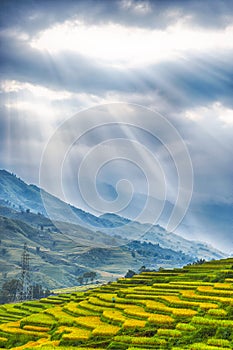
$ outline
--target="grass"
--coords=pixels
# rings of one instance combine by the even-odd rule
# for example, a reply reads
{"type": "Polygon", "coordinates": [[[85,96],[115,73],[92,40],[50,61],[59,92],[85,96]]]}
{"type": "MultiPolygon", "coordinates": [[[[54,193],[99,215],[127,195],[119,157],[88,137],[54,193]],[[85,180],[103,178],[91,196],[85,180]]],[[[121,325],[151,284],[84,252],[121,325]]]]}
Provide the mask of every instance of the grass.
{"type": "Polygon", "coordinates": [[[60,350],[83,349],[104,349],[125,350],[162,349],[217,350],[233,348],[233,279],[228,277],[232,274],[233,258],[192,266],[188,266],[182,269],[166,270],[159,272],[144,273],[128,279],[122,279],[107,285],[97,286],[84,291],[79,289],[64,290],[60,290],[61,294],[35,301],[0,306],[0,348],[19,350],[42,349],[47,350],[56,349],[60,350]],[[216,281],[219,275],[220,282],[216,281]]]}

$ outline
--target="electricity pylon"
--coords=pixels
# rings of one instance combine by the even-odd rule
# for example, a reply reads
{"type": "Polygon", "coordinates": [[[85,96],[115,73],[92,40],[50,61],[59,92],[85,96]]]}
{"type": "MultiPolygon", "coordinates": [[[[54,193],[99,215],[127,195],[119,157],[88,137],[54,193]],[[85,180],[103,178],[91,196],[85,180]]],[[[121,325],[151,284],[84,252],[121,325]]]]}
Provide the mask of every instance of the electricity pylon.
{"type": "Polygon", "coordinates": [[[32,292],[32,288],[30,274],[30,270],[29,261],[30,257],[29,256],[27,244],[25,242],[24,247],[24,249],[21,258],[21,275],[19,279],[18,288],[16,294],[16,300],[18,301],[22,301],[29,300],[33,298],[32,292]]]}

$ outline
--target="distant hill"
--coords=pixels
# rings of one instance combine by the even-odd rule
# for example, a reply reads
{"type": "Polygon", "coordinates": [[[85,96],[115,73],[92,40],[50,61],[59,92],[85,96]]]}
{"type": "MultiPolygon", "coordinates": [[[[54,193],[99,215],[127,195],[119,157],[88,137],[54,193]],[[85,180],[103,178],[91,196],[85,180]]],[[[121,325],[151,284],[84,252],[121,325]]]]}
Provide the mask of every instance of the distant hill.
{"type": "MultiPolygon", "coordinates": [[[[168,249],[172,249],[176,251],[181,251],[188,255],[195,256],[199,258],[203,258],[207,260],[212,259],[217,259],[227,255],[209,245],[202,242],[191,241],[184,238],[176,234],[167,232],[164,228],[159,225],[142,224],[136,221],[131,221],[128,219],[123,218],[115,214],[105,214],[100,217],[103,219],[112,222],[112,226],[117,226],[117,230],[118,235],[124,238],[132,239],[136,238],[142,242],[150,242],[154,244],[160,244],[161,247],[168,249]],[[130,221],[130,225],[126,225],[129,223],[130,221]]],[[[106,228],[101,230],[106,233],[111,234],[111,229],[106,228]]]]}
{"type": "MultiPolygon", "coordinates": [[[[164,228],[158,225],[154,225],[144,224],[124,218],[118,215],[107,213],[99,217],[68,204],[64,202],[34,185],[29,185],[15,175],[10,173],[5,170],[0,170],[0,207],[0,214],[9,218],[22,221],[37,229],[44,227],[44,229],[56,232],[60,230],[63,234],[69,232],[73,240],[76,236],[74,227],[79,227],[78,231],[91,232],[92,236],[92,244],[86,242],[86,245],[99,247],[103,246],[104,242],[110,246],[114,245],[114,241],[117,245],[134,240],[156,244],[165,249],[170,249],[176,252],[181,252],[193,258],[215,259],[224,257],[225,254],[210,246],[201,242],[190,241],[172,233],[168,233],[164,228]],[[41,198],[41,192],[49,203],[52,213],[53,219],[53,223],[49,220],[41,198]]],[[[103,190],[109,194],[113,193],[111,187],[105,186],[103,190]]]]}
{"type": "Polygon", "coordinates": [[[26,213],[22,214],[18,213],[11,209],[0,207],[0,212],[12,217],[19,217],[23,220],[9,218],[0,215],[0,282],[4,280],[6,272],[8,278],[16,276],[20,271],[20,265],[22,250],[25,242],[29,247],[31,271],[35,282],[40,283],[46,287],[53,288],[77,285],[77,278],[86,271],[93,270],[98,274],[98,279],[103,280],[110,280],[125,274],[129,268],[137,271],[142,265],[152,268],[180,266],[193,261],[193,257],[179,253],[170,249],[165,249],[156,244],[124,241],[118,242],[112,237],[100,232],[94,232],[82,227],[69,223],[62,223],[63,227],[62,233],[58,232],[55,226],[46,218],[41,215],[26,213]],[[105,245],[111,245],[115,245],[121,243],[123,246],[116,248],[106,248],[105,245]],[[25,222],[32,220],[34,227],[25,222]],[[98,249],[96,246],[97,241],[98,249]]]}
{"type": "MultiPolygon", "coordinates": [[[[220,249],[229,250],[233,245],[232,235],[233,225],[233,203],[219,203],[211,201],[198,201],[192,198],[188,211],[176,231],[177,234],[183,236],[188,239],[193,236],[198,237],[202,240],[202,237],[210,241],[215,237],[220,249]],[[218,238],[220,235],[225,237],[224,240],[218,238]]],[[[147,199],[146,195],[138,192],[134,192],[129,205],[117,214],[134,220],[142,210],[145,204],[147,199]]],[[[97,188],[101,195],[108,200],[112,200],[116,199],[117,194],[114,187],[109,184],[100,182],[102,183],[97,183],[97,188]]],[[[171,215],[174,205],[167,200],[164,201],[164,207],[158,222],[160,225],[165,227],[171,215]]],[[[153,212],[155,208],[161,205],[161,201],[158,199],[149,197],[152,204],[148,209],[150,217],[153,217],[153,212]]]]}
{"type": "Polygon", "coordinates": [[[90,224],[96,226],[103,226],[103,219],[100,223],[98,217],[95,216],[80,209],[70,206],[62,201],[56,197],[41,189],[34,185],[29,185],[27,184],[14,174],[9,173],[5,170],[0,170],[0,200],[2,200],[2,204],[5,206],[11,207],[19,211],[25,211],[28,209],[34,213],[40,213],[47,217],[47,213],[41,198],[41,192],[53,209],[52,215],[56,220],[72,222],[83,225],[90,224]],[[70,207],[75,213],[75,217],[70,215],[70,207]]]}

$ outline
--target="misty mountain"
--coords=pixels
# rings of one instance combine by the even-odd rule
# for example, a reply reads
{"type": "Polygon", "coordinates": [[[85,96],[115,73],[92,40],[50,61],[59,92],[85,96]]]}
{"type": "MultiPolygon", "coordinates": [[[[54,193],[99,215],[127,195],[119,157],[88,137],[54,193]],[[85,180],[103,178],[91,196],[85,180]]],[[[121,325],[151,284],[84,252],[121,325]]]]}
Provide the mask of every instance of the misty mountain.
{"type": "MultiPolygon", "coordinates": [[[[182,234],[188,241],[191,237],[199,237],[200,241],[205,238],[210,241],[215,237],[218,244],[221,244],[221,247],[232,246],[233,242],[232,232],[233,232],[233,203],[201,202],[192,200],[185,216],[176,231],[177,235],[182,234]],[[229,237],[227,242],[223,242],[221,238],[222,236],[229,237]]],[[[136,218],[143,208],[147,199],[146,194],[135,192],[129,205],[120,212],[119,215],[132,219],[132,220],[136,218]]],[[[100,182],[96,184],[100,195],[101,195],[108,200],[115,200],[117,196],[115,189],[111,184],[100,182]]],[[[158,221],[158,225],[165,227],[172,212],[173,204],[166,200],[164,204],[164,208],[158,221]]],[[[154,198],[150,198],[152,205],[148,209],[150,218],[153,218],[153,208],[161,205],[161,200],[154,198]]],[[[105,215],[104,219],[108,219],[105,215]]]]}
{"type": "Polygon", "coordinates": [[[103,281],[114,279],[125,274],[128,269],[138,270],[141,266],[145,265],[149,268],[156,269],[163,267],[168,268],[174,266],[182,266],[195,260],[194,258],[185,254],[168,249],[163,248],[158,244],[135,241],[129,242],[125,240],[118,241],[114,238],[100,232],[94,232],[82,227],[69,223],[62,223],[63,227],[62,233],[57,231],[56,226],[41,214],[23,213],[18,213],[11,208],[0,207],[0,213],[13,217],[20,217],[22,220],[9,218],[0,215],[0,284],[6,277],[11,278],[19,276],[21,257],[24,243],[27,243],[30,256],[30,269],[34,282],[42,284],[46,287],[53,288],[78,285],[77,278],[87,271],[95,271],[99,279],[103,281]],[[121,244],[121,247],[109,247],[111,243],[113,245],[121,244]],[[34,227],[25,222],[30,220],[33,222],[34,227]]]}
{"type": "MultiPolygon", "coordinates": [[[[48,225],[56,225],[56,230],[63,232],[65,226],[66,231],[68,222],[69,229],[73,225],[84,228],[93,233],[95,238],[93,244],[102,247],[103,241],[96,239],[99,235],[103,235],[110,238],[106,244],[110,246],[115,245],[111,242],[115,242],[118,247],[122,240],[132,241],[137,240],[141,242],[150,242],[154,244],[158,244],[163,248],[181,252],[194,258],[199,258],[212,259],[224,257],[224,253],[204,243],[187,240],[176,234],[167,232],[164,228],[159,225],[153,225],[140,223],[115,214],[107,213],[98,217],[66,203],[48,193],[34,185],[28,185],[16,176],[4,170],[0,170],[0,197],[2,205],[21,213],[20,218],[17,213],[10,214],[2,214],[10,218],[17,219],[26,222],[31,225],[47,225],[38,223],[38,215],[43,222],[48,218],[41,197],[41,192],[50,206],[52,212],[53,222],[48,225]],[[34,217],[33,214],[37,214],[37,218],[34,217]]],[[[109,186],[104,190],[111,194],[112,188],[109,186]]],[[[74,238],[75,234],[71,229],[74,238]]]]}
{"type": "Polygon", "coordinates": [[[5,170],[0,170],[0,204],[13,208],[18,211],[25,211],[28,209],[34,213],[40,213],[47,217],[47,213],[42,200],[43,197],[52,209],[51,212],[53,219],[58,221],[71,222],[77,224],[82,224],[83,226],[87,226],[91,225],[95,227],[99,227],[111,225],[111,223],[106,222],[91,214],[80,209],[63,202],[58,198],[54,196],[34,185],[29,185],[27,184],[14,174],[9,173],[5,170]],[[73,211],[75,215],[71,215],[73,211]]]}

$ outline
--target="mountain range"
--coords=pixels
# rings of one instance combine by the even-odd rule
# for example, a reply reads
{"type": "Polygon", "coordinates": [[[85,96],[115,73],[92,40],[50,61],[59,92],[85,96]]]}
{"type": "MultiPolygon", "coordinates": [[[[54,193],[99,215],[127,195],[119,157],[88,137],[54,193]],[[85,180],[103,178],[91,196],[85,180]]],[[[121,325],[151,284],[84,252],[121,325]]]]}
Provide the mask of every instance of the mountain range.
{"type": "Polygon", "coordinates": [[[125,274],[128,269],[137,270],[143,265],[153,269],[181,266],[201,258],[208,259],[218,259],[227,255],[207,244],[188,240],[174,233],[168,233],[161,225],[152,225],[131,220],[116,214],[106,213],[98,217],[81,209],[72,206],[34,185],[29,185],[15,175],[5,170],[0,170],[0,257],[2,280],[7,277],[15,277],[20,271],[20,260],[23,244],[27,242],[31,259],[30,265],[34,280],[50,288],[76,285],[78,276],[91,269],[97,272],[99,280],[110,280],[125,274]],[[52,208],[52,221],[48,216],[41,195],[52,208]]]}

